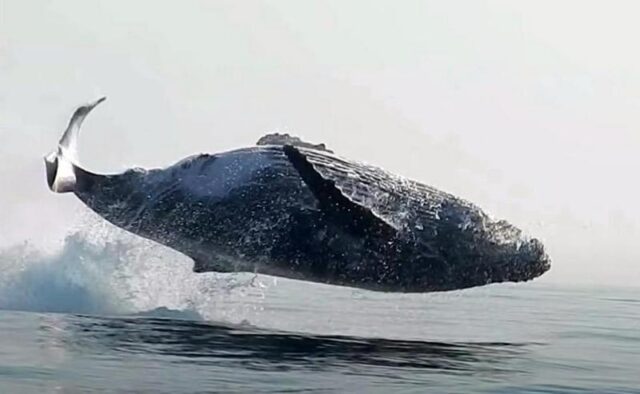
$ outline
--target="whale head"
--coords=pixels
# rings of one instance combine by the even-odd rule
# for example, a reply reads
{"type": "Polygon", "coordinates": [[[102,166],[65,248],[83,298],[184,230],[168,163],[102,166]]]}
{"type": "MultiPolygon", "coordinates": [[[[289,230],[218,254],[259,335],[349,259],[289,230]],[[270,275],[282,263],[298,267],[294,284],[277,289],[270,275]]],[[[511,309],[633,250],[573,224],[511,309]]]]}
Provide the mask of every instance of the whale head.
{"type": "Polygon", "coordinates": [[[504,220],[495,220],[472,204],[453,198],[445,205],[440,213],[441,223],[439,238],[440,243],[447,252],[446,256],[452,270],[452,283],[455,288],[472,287],[491,283],[528,281],[540,276],[550,269],[550,260],[541,241],[528,235],[520,229],[504,220]]]}

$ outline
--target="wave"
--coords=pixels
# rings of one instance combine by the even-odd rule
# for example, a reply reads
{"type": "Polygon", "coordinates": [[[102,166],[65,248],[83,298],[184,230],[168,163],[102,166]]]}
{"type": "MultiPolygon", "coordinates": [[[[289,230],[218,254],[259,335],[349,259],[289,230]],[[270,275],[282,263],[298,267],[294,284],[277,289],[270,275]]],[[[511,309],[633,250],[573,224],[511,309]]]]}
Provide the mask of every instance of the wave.
{"type": "Polygon", "coordinates": [[[112,279],[117,272],[122,261],[117,257],[118,245],[111,245],[101,248],[83,239],[80,233],[66,237],[62,250],[52,254],[45,254],[30,243],[12,247],[0,253],[0,264],[3,272],[0,278],[0,308],[44,312],[107,313],[117,313],[127,308],[115,298],[112,279]]]}

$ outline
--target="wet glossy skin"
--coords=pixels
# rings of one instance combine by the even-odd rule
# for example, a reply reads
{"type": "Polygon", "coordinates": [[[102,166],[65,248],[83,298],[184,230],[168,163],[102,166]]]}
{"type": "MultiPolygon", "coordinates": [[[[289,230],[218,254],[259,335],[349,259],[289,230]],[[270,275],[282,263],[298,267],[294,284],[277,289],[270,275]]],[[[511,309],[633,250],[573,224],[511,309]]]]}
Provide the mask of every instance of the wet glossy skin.
{"type": "Polygon", "coordinates": [[[450,290],[482,285],[493,282],[529,280],[544,273],[550,267],[540,242],[525,240],[517,229],[505,222],[492,222],[475,206],[445,193],[389,174],[381,170],[342,159],[325,152],[277,146],[264,146],[237,150],[217,155],[194,156],[163,170],[132,170],[119,175],[105,176],[85,173],[78,177],[77,195],[93,210],[117,226],[175,249],[193,258],[195,271],[249,271],[305,280],[386,291],[416,292],[450,290]]]}

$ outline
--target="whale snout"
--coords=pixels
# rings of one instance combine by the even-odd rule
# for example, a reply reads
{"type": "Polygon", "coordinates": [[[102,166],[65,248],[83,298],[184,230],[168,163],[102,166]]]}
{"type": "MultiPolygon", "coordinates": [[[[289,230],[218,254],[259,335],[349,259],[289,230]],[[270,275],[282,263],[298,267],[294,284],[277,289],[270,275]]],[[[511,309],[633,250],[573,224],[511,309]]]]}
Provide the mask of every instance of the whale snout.
{"type": "Polygon", "coordinates": [[[542,243],[535,238],[522,243],[517,249],[511,252],[513,256],[505,264],[503,273],[504,279],[515,282],[526,281],[534,279],[548,271],[551,267],[551,263],[542,243]]]}
{"type": "Polygon", "coordinates": [[[501,239],[497,244],[497,248],[494,255],[495,262],[492,271],[494,281],[526,281],[531,280],[540,276],[550,269],[550,260],[541,241],[535,238],[530,238],[523,236],[521,231],[514,226],[505,222],[501,223],[502,231],[502,236],[506,232],[509,236],[501,239]]]}
{"type": "MultiPolygon", "coordinates": [[[[541,241],[534,238],[523,244],[520,248],[518,255],[521,264],[516,264],[515,267],[521,266],[524,270],[524,277],[519,280],[527,280],[532,279],[541,275],[550,269],[550,260],[541,241]]],[[[519,278],[513,278],[517,280],[519,278]]]]}

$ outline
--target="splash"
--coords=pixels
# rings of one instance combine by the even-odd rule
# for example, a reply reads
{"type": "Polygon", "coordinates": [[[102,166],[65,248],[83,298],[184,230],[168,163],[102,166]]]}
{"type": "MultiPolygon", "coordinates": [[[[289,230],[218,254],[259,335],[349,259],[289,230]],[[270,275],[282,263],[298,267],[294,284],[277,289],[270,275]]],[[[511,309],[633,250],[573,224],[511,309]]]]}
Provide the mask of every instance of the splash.
{"type": "Polygon", "coordinates": [[[29,242],[0,251],[0,309],[104,315],[140,315],[179,318],[233,321],[247,319],[247,305],[255,311],[261,308],[255,302],[244,305],[233,300],[250,296],[254,301],[265,297],[262,291],[266,285],[254,275],[240,274],[192,273],[192,261],[179,253],[115,229],[110,225],[97,223],[68,235],[56,250],[46,251],[29,242]]]}
{"type": "Polygon", "coordinates": [[[110,295],[114,293],[112,280],[122,262],[119,258],[112,258],[117,245],[107,245],[104,249],[83,240],[80,234],[75,234],[66,238],[62,250],[49,256],[29,243],[13,247],[0,253],[0,265],[2,272],[0,279],[0,308],[44,312],[111,313],[123,312],[128,308],[110,295]]]}

